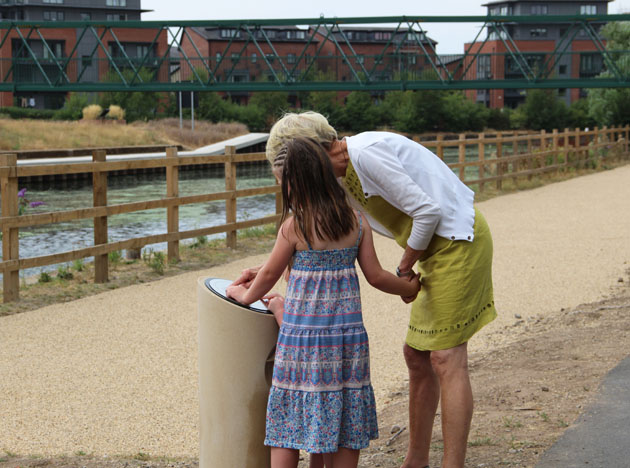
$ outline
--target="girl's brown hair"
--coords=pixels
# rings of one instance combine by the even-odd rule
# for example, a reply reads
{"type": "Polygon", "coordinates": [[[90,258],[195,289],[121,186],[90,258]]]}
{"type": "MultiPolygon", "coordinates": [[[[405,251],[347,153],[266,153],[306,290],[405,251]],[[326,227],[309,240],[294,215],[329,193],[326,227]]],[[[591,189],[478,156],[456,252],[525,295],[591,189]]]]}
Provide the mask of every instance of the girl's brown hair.
{"type": "Polygon", "coordinates": [[[347,198],[345,191],[336,179],[330,159],[324,148],[317,142],[309,138],[296,138],[287,142],[278,155],[284,163],[282,167],[282,187],[283,205],[282,220],[284,221],[292,212],[295,219],[296,234],[309,244],[313,244],[313,235],[318,239],[336,241],[351,233],[357,223],[356,218],[347,198]]]}

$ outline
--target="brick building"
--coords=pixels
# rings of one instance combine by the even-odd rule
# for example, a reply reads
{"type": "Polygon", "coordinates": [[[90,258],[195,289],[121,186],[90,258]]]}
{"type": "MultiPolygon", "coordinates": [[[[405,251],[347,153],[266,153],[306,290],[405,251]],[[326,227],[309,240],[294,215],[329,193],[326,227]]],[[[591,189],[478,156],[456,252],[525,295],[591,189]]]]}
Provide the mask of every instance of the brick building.
{"type": "MultiPolygon", "coordinates": [[[[124,69],[128,58],[147,68],[158,67],[158,61],[149,59],[163,56],[167,49],[167,31],[163,32],[154,43],[157,31],[152,29],[114,28],[104,34],[100,40],[107,51],[98,43],[104,31],[102,27],[94,28],[99,38],[83,28],[42,28],[38,30],[45,42],[35,33],[28,36],[29,27],[24,27],[21,33],[27,40],[27,48],[16,30],[12,30],[0,50],[0,61],[3,70],[2,78],[10,68],[10,78],[17,82],[28,83],[43,82],[45,78],[40,69],[44,70],[49,78],[63,80],[92,82],[106,79],[111,70],[108,54],[124,69]],[[33,64],[33,54],[39,63],[33,64]],[[148,54],[149,60],[141,60],[148,54]]],[[[35,23],[62,21],[139,21],[143,12],[150,11],[141,9],[141,0],[0,0],[0,16],[2,21],[27,21],[35,23]]],[[[2,92],[0,96],[0,106],[14,105],[39,108],[58,108],[62,106],[66,97],[66,92],[2,92]]],[[[165,73],[168,73],[168,60],[163,65],[165,73]]]]}
{"type": "MultiPolygon", "coordinates": [[[[597,75],[603,70],[603,60],[595,45],[585,30],[575,30],[576,34],[568,30],[570,23],[540,23],[520,24],[505,22],[505,29],[520,52],[526,54],[527,65],[533,70],[553,66],[549,71],[549,78],[589,78],[597,75]],[[560,60],[547,60],[555,50],[567,50],[560,60]]],[[[582,15],[602,15],[607,14],[609,0],[572,1],[566,0],[543,0],[539,1],[503,0],[485,4],[489,15],[498,16],[520,15],[524,16],[549,15],[577,16],[582,15]]],[[[470,70],[467,79],[493,79],[498,80],[522,77],[520,67],[510,55],[505,43],[502,39],[503,30],[488,30],[488,41],[464,44],[468,57],[480,52],[477,62],[470,70]]],[[[515,107],[525,100],[526,90],[513,89],[497,90],[467,91],[468,96],[492,108],[515,107]]],[[[567,105],[585,95],[581,89],[559,89],[559,95],[567,105]]],[[[592,22],[595,31],[599,31],[604,23],[592,22]]]]}
{"type": "MultiPolygon", "coordinates": [[[[208,77],[206,66],[211,70],[217,81],[272,81],[277,77],[282,80],[289,76],[299,76],[305,72],[314,57],[318,56],[315,62],[309,69],[309,73],[325,73],[335,81],[353,81],[369,72],[375,79],[386,81],[397,79],[404,74],[410,79],[422,72],[429,62],[423,55],[421,59],[417,54],[423,54],[419,40],[427,51],[434,51],[436,42],[418,32],[406,33],[395,28],[347,27],[329,34],[326,30],[301,29],[293,26],[266,26],[252,32],[255,42],[249,40],[245,32],[232,28],[191,28],[181,42],[181,48],[193,67],[208,77]],[[273,50],[267,42],[267,37],[273,45],[273,50]]],[[[183,82],[194,78],[189,66],[182,62],[180,78],[183,82]]],[[[231,93],[232,100],[243,103],[247,101],[249,93],[231,93]]],[[[291,93],[290,99],[295,105],[298,93],[291,93]]]]}

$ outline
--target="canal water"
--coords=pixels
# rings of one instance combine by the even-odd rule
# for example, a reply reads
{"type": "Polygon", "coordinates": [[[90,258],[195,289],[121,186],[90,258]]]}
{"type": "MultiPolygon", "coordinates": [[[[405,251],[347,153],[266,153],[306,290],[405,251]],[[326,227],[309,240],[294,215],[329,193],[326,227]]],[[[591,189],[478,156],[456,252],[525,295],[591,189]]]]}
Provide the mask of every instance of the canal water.
{"type": "MultiPolygon", "coordinates": [[[[50,224],[20,229],[20,258],[26,258],[63,252],[93,245],[93,219],[89,218],[70,222],[50,224]]],[[[45,205],[26,209],[28,214],[53,211],[62,211],[92,207],[92,187],[91,178],[58,182],[31,182],[20,184],[20,189],[27,188],[25,195],[29,202],[42,201],[45,205]]],[[[164,198],[166,193],[166,174],[146,174],[124,175],[109,174],[107,199],[109,205],[159,199],[164,198]]],[[[161,208],[117,215],[108,218],[108,233],[110,242],[118,241],[150,235],[166,233],[166,209],[161,208]]],[[[180,169],[179,194],[184,196],[225,191],[224,169],[218,165],[207,168],[180,169]]],[[[225,200],[181,206],[179,212],[179,226],[182,231],[225,224],[225,200]]],[[[237,199],[237,222],[275,214],[275,195],[271,194],[237,199]]],[[[268,164],[255,164],[237,167],[237,189],[252,188],[273,185],[274,179],[268,164]]],[[[20,276],[30,276],[43,271],[55,271],[59,265],[20,271],[20,276]]],[[[145,249],[166,250],[166,243],[145,246],[145,249]]],[[[208,237],[223,237],[223,233],[208,237]]]]}

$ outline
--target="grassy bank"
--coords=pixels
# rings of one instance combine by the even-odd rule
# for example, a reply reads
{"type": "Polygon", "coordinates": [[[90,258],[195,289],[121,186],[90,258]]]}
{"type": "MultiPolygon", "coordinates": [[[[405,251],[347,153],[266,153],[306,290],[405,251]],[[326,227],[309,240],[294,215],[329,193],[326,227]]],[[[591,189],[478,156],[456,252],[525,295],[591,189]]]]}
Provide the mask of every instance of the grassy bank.
{"type": "Polygon", "coordinates": [[[48,149],[150,145],[181,145],[186,149],[194,149],[248,133],[247,127],[239,123],[221,123],[215,124],[201,121],[195,122],[195,131],[191,130],[190,121],[184,122],[184,128],[180,129],[178,119],[165,119],[146,122],[135,122],[131,124],[104,124],[94,121],[68,121],[16,120],[0,117],[0,150],[9,151],[36,149],[48,149]]]}

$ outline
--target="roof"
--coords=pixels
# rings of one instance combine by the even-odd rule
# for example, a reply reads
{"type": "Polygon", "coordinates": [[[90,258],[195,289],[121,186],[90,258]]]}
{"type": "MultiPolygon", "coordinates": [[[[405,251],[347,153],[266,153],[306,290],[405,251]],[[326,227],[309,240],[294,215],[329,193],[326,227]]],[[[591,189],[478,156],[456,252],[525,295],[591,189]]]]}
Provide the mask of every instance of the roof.
{"type": "MultiPolygon", "coordinates": [[[[490,6],[502,4],[512,3],[532,3],[534,2],[538,4],[561,3],[570,3],[577,4],[576,0],[537,0],[539,1],[531,0],[500,0],[498,1],[492,1],[481,5],[484,6],[490,6]]],[[[615,0],[589,0],[589,3],[609,3],[615,0]]]]}

